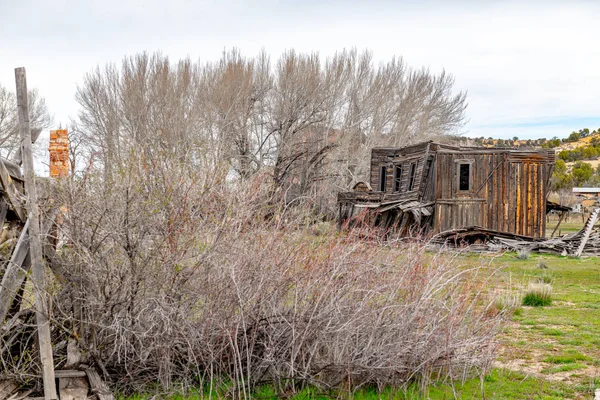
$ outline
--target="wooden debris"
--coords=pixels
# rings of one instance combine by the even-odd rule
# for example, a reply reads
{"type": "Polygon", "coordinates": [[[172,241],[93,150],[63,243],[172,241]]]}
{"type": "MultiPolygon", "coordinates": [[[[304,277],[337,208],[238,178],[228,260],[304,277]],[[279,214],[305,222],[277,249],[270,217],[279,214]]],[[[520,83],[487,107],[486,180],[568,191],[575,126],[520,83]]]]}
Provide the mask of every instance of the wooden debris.
{"type": "Polygon", "coordinates": [[[575,257],[580,257],[582,253],[584,248],[587,243],[593,228],[596,222],[598,217],[598,213],[600,212],[600,208],[593,209],[593,211],[587,221],[583,229],[583,234],[578,247],[575,253],[575,257]]]}
{"type": "Polygon", "coordinates": [[[3,275],[0,287],[0,323],[5,319],[8,311],[13,300],[25,277],[28,268],[23,268],[24,261],[29,251],[29,244],[28,235],[29,221],[28,219],[15,246],[10,260],[3,275]]]}
{"type": "Polygon", "coordinates": [[[0,400],[5,400],[11,397],[18,387],[17,383],[13,380],[4,380],[0,381],[0,400]]]}
{"type": "Polygon", "coordinates": [[[0,182],[13,209],[15,213],[21,221],[25,221],[25,213],[19,191],[16,186],[5,164],[5,160],[0,158],[0,182]]]}
{"type": "Polygon", "coordinates": [[[98,373],[95,369],[89,368],[84,372],[86,372],[90,385],[91,392],[97,396],[99,400],[115,400],[113,395],[105,383],[101,379],[98,373]]]}
{"type": "Polygon", "coordinates": [[[74,367],[80,364],[83,358],[82,354],[75,339],[72,338],[67,341],[67,355],[66,368],[74,367]]]}
{"type": "Polygon", "coordinates": [[[600,213],[600,209],[596,209],[590,216],[581,230],[575,233],[556,238],[544,239],[537,239],[495,231],[478,227],[471,227],[451,230],[435,235],[428,243],[429,248],[436,249],[443,247],[464,248],[468,251],[487,252],[510,250],[510,251],[525,250],[541,253],[578,257],[582,255],[600,255],[600,227],[596,226],[600,213]]]}
{"type": "Polygon", "coordinates": [[[28,395],[32,393],[32,390],[27,390],[27,391],[20,393],[19,392],[15,393],[6,400],[18,400],[29,399],[28,395]]]}
{"type": "Polygon", "coordinates": [[[59,388],[60,400],[87,400],[89,390],[87,378],[85,376],[85,372],[81,371],[77,371],[83,373],[83,377],[59,377],[59,388]]]}
{"type": "Polygon", "coordinates": [[[62,378],[77,378],[86,377],[87,375],[85,371],[77,370],[55,370],[55,377],[59,379],[62,378]]]}

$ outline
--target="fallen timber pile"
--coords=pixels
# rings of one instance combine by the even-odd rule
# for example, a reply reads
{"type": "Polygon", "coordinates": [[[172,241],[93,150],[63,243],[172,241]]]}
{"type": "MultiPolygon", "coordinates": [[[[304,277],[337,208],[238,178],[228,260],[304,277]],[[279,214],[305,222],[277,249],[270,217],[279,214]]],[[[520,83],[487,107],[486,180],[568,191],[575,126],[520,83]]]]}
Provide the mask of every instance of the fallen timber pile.
{"type": "Polygon", "coordinates": [[[475,226],[445,231],[433,236],[427,245],[432,249],[449,248],[464,248],[469,251],[477,252],[526,251],[567,256],[579,257],[583,255],[591,256],[600,255],[600,226],[596,225],[600,212],[600,208],[595,208],[582,229],[575,233],[564,235],[560,237],[548,239],[523,236],[491,230],[475,226]]]}

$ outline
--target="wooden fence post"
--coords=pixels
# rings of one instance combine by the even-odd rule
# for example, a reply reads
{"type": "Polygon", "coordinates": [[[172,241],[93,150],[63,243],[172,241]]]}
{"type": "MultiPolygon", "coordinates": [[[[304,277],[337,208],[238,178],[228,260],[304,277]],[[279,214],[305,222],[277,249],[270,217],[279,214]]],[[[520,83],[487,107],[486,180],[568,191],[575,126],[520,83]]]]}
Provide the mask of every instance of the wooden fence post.
{"type": "Polygon", "coordinates": [[[21,151],[23,167],[24,182],[27,196],[26,201],[26,208],[30,224],[29,229],[29,239],[33,286],[34,286],[34,294],[40,358],[43,370],[44,399],[53,400],[57,399],[49,320],[48,321],[49,309],[45,291],[45,273],[42,255],[42,248],[40,235],[39,214],[33,162],[31,134],[28,108],[26,75],[25,68],[15,68],[16,90],[19,122],[20,126],[21,151]]]}

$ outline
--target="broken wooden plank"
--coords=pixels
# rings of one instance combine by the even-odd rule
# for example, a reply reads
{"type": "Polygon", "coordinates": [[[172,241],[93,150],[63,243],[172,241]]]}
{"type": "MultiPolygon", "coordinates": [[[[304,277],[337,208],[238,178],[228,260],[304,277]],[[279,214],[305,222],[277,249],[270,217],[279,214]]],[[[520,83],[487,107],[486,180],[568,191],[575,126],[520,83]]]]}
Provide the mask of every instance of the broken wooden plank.
{"type": "Polygon", "coordinates": [[[0,157],[0,183],[4,189],[11,206],[15,213],[21,221],[25,221],[25,211],[24,211],[20,194],[5,164],[5,160],[0,157]]]}
{"type": "Polygon", "coordinates": [[[556,232],[560,225],[562,221],[566,214],[565,210],[564,212],[563,210],[560,215],[559,221],[558,221],[556,226],[552,232],[551,234],[551,238],[554,237],[555,232],[556,232]]]}
{"type": "Polygon", "coordinates": [[[28,390],[22,393],[15,393],[6,400],[22,400],[28,398],[29,394],[32,393],[32,390],[28,390]]]}
{"type": "Polygon", "coordinates": [[[598,218],[598,214],[600,213],[600,208],[595,208],[594,210],[586,222],[583,232],[583,235],[580,242],[578,247],[574,255],[576,257],[580,257],[587,242],[598,218]]]}
{"type": "Polygon", "coordinates": [[[86,377],[87,375],[85,371],[79,370],[55,370],[55,377],[58,378],[71,378],[86,377]]]}

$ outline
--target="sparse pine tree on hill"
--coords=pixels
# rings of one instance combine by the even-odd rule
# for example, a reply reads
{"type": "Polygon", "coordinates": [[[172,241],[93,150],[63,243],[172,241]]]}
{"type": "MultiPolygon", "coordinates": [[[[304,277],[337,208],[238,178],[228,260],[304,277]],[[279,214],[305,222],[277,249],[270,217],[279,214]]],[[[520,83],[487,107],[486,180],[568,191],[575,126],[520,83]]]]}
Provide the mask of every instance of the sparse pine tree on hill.
{"type": "Polygon", "coordinates": [[[576,186],[580,186],[593,177],[594,171],[591,165],[582,161],[577,161],[574,165],[572,171],[573,181],[576,186]]]}

